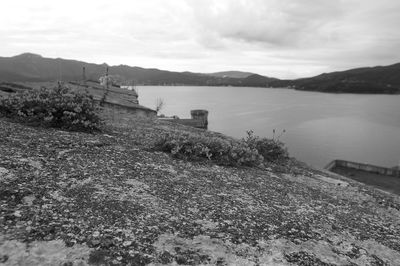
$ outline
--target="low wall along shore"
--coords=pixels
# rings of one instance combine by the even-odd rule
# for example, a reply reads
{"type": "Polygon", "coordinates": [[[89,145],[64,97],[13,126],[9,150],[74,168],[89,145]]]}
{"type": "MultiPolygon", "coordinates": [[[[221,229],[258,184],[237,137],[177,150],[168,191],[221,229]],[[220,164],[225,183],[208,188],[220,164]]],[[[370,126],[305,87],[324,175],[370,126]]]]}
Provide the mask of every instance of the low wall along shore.
{"type": "Polygon", "coordinates": [[[207,129],[208,127],[208,111],[206,110],[191,110],[191,117],[190,119],[170,118],[166,117],[166,118],[161,117],[159,118],[160,120],[172,122],[181,124],[197,128],[207,129]]]}
{"type": "Polygon", "coordinates": [[[389,176],[399,177],[400,179],[400,170],[372,165],[342,160],[334,160],[325,167],[325,169],[330,170],[336,167],[342,167],[360,170],[363,171],[373,173],[389,176]]]}

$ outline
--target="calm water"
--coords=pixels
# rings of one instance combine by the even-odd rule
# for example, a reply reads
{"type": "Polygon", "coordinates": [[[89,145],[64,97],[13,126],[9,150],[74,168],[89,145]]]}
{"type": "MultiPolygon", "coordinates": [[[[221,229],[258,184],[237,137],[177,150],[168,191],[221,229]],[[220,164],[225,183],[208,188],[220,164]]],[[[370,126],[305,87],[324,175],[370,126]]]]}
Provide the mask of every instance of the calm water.
{"type": "Polygon", "coordinates": [[[400,95],[366,95],[344,94],[331,94],[312,92],[303,92],[286,89],[250,88],[230,87],[194,87],[144,86],[139,88],[139,103],[154,109],[157,98],[162,98],[165,103],[162,113],[169,115],[177,115],[181,118],[190,117],[190,109],[207,109],[209,113],[209,129],[239,138],[246,136],[246,130],[252,129],[257,135],[271,137],[274,128],[279,134],[284,128],[287,132],[282,135],[281,140],[285,142],[291,155],[305,162],[318,167],[323,167],[333,159],[342,159],[368,163],[391,167],[399,164],[400,158],[400,95]]]}

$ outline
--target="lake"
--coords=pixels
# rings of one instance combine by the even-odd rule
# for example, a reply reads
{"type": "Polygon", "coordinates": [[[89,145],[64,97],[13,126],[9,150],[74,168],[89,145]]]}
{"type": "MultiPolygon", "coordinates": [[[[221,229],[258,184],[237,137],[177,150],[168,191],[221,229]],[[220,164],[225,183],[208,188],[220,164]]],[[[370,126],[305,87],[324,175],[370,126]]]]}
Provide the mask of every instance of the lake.
{"type": "Polygon", "coordinates": [[[209,111],[209,130],[220,132],[238,138],[244,137],[247,130],[254,130],[256,135],[272,138],[274,128],[279,136],[283,129],[287,130],[280,138],[287,146],[291,156],[316,167],[323,167],[332,160],[337,159],[348,160],[390,167],[400,164],[400,95],[371,95],[349,94],[333,94],[314,92],[307,92],[281,88],[216,87],[170,86],[138,86],[140,104],[155,109],[156,98],[161,98],[165,103],[161,113],[168,115],[177,115],[181,118],[189,118],[191,109],[205,109],[209,111]]]}

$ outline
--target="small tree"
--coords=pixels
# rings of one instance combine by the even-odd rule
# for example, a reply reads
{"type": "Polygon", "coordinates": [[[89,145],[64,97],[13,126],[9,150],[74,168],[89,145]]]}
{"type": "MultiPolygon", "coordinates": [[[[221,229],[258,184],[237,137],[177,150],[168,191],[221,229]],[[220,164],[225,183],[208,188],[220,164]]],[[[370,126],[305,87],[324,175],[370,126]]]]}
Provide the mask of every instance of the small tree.
{"type": "Polygon", "coordinates": [[[156,105],[155,109],[157,113],[158,114],[164,106],[164,102],[163,99],[159,98],[157,98],[156,101],[156,105]]]}

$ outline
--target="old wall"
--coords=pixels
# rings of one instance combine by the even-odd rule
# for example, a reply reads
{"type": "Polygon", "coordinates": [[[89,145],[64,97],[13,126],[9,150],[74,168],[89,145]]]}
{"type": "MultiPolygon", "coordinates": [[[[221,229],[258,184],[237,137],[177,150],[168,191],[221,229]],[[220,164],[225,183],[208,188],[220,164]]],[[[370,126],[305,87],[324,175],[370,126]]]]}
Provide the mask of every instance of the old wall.
{"type": "Polygon", "coordinates": [[[208,111],[206,110],[191,110],[191,119],[168,118],[160,118],[161,120],[168,121],[181,124],[184,125],[198,128],[207,129],[208,127],[208,111]]]}
{"type": "Polygon", "coordinates": [[[334,160],[329,164],[325,167],[328,171],[329,170],[337,166],[355,169],[365,171],[367,172],[390,176],[395,176],[400,177],[400,170],[397,170],[393,168],[388,168],[366,164],[341,160],[334,160]]]}
{"type": "Polygon", "coordinates": [[[128,124],[133,122],[137,118],[147,118],[152,119],[156,117],[156,113],[154,110],[143,108],[139,105],[137,108],[131,107],[126,107],[118,105],[106,103],[103,103],[103,106],[101,114],[102,118],[109,122],[120,124],[128,124]]]}

